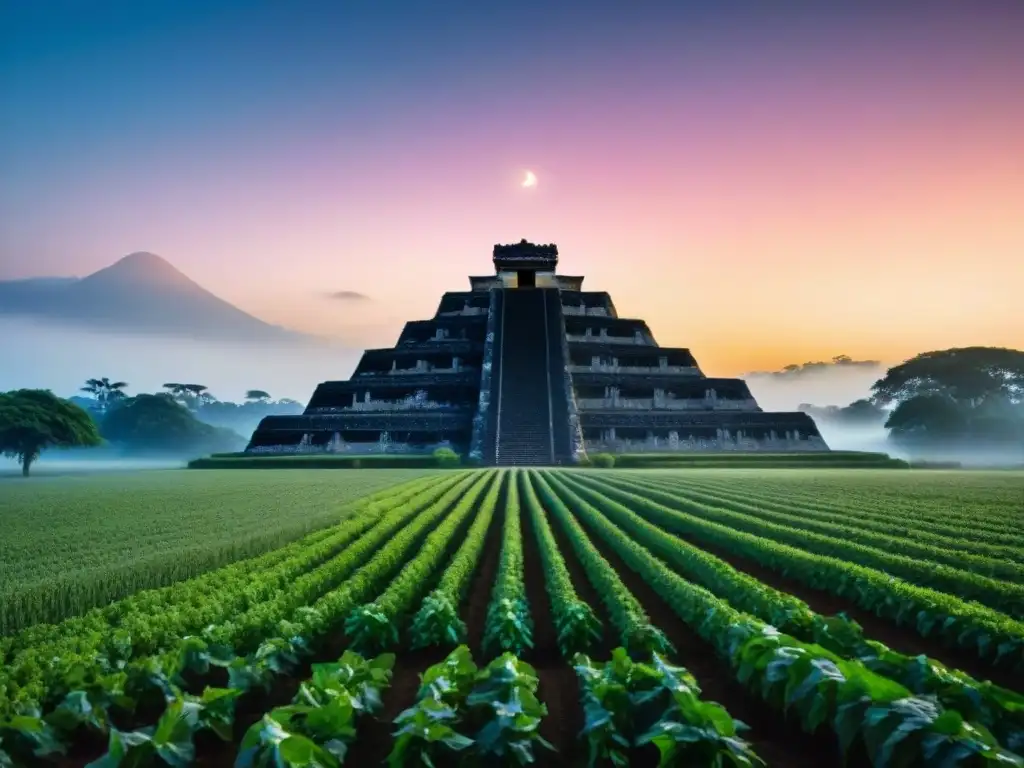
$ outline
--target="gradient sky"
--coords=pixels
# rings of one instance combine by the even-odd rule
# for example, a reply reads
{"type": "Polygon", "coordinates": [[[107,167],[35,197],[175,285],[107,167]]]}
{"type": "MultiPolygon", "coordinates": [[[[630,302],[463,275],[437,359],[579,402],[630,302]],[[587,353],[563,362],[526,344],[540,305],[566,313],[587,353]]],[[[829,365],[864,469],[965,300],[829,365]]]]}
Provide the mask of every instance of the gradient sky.
{"type": "Polygon", "coordinates": [[[523,238],[560,245],[562,272],[587,275],[586,288],[611,291],[621,315],[645,317],[661,344],[690,346],[708,373],[726,375],[841,354],[896,362],[924,350],[976,344],[1024,347],[1024,7],[1019,0],[967,2],[577,2],[285,2],[0,0],[0,278],[88,274],[135,250],[157,252],[211,291],[267,320],[373,347],[392,344],[404,320],[432,315],[441,292],[467,287],[466,275],[489,273],[491,245],[523,238]],[[372,301],[346,302],[325,298],[331,291],[359,291],[372,301]],[[518,187],[527,167],[541,179],[535,190],[518,187]]]}

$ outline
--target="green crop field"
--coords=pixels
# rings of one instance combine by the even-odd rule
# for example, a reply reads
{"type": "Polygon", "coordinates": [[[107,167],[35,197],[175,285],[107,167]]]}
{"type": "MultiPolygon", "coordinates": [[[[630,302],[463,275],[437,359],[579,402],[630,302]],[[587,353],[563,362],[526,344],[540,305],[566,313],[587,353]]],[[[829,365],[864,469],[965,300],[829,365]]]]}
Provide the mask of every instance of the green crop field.
{"type": "Polygon", "coordinates": [[[141,581],[172,574],[168,551],[232,551],[219,566],[211,559],[192,577],[152,589],[131,594],[55,624],[34,624],[0,636],[0,765],[222,765],[291,767],[463,765],[655,765],[716,766],[1024,766],[1024,473],[814,469],[686,469],[273,472],[167,472],[19,484],[10,518],[24,517],[3,555],[60,600],[71,584],[61,551],[71,553],[87,576],[111,557],[141,581]],[[246,553],[229,549],[256,532],[282,538],[246,553]]]}
{"type": "Polygon", "coordinates": [[[260,554],[337,521],[339,512],[347,502],[404,481],[429,474],[429,470],[354,470],[333,474],[301,470],[289,473],[212,471],[208,472],[163,471],[119,472],[2,480],[0,492],[0,635],[31,623],[57,620],[143,589],[166,585],[242,558],[260,554]]]}

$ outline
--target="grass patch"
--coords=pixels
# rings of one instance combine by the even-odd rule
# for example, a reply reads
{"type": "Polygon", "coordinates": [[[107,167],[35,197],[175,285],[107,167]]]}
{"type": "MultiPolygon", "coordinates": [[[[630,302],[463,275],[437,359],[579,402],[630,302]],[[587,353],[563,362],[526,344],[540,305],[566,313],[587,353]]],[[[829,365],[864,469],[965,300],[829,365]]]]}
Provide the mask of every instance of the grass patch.
{"type": "Polygon", "coordinates": [[[28,482],[4,482],[0,515],[0,635],[40,621],[52,622],[145,589],[171,584],[234,561],[266,552],[335,522],[346,503],[394,485],[428,474],[430,470],[393,470],[357,471],[341,474],[301,471],[296,473],[147,471],[35,478],[28,482]]]}

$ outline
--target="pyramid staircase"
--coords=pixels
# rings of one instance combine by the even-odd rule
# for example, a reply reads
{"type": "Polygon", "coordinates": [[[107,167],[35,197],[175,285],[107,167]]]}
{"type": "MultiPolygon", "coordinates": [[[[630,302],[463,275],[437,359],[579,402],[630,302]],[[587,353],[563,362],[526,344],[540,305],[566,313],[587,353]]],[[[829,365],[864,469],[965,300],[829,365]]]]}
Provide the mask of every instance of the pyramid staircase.
{"type": "Polygon", "coordinates": [[[518,288],[502,291],[498,336],[500,343],[497,389],[497,426],[495,440],[495,463],[500,466],[541,466],[562,463],[568,454],[567,405],[563,377],[562,335],[564,331],[558,289],[536,288],[518,288]],[[514,387],[503,385],[515,381],[514,387]]]}

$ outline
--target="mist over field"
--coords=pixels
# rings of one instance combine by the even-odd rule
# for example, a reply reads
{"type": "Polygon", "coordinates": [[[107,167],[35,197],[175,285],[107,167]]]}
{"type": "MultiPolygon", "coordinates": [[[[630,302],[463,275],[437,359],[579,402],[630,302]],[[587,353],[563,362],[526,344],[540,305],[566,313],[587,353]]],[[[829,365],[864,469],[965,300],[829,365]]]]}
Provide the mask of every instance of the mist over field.
{"type": "MultiPolygon", "coordinates": [[[[777,372],[753,372],[744,377],[752,393],[765,411],[791,411],[806,403],[820,407],[844,406],[871,395],[871,385],[884,375],[889,365],[878,361],[857,361],[838,358],[841,362],[832,361],[789,366],[777,372]]],[[[949,443],[936,447],[915,447],[913,454],[888,439],[888,431],[881,424],[854,424],[840,423],[815,415],[815,421],[824,439],[833,450],[844,450],[885,452],[895,457],[930,462],[955,462],[967,467],[1018,467],[1024,465],[1024,445],[1015,447],[1000,446],[987,448],[976,444],[959,444],[949,443]]]]}
{"type": "MultiPolygon", "coordinates": [[[[885,374],[887,366],[879,361],[869,360],[859,361],[838,357],[830,361],[794,364],[777,371],[752,372],[743,376],[761,408],[767,411],[793,411],[805,404],[819,406],[845,406],[857,400],[869,397],[872,384],[885,374]]],[[[830,447],[838,450],[881,451],[895,455],[899,453],[887,440],[887,431],[880,425],[846,425],[816,417],[816,423],[823,437],[830,447]]]]}
{"type": "MultiPolygon", "coordinates": [[[[64,397],[75,395],[87,378],[109,376],[129,382],[128,393],[159,392],[166,381],[187,381],[205,384],[219,400],[241,401],[246,390],[257,388],[270,392],[275,399],[289,398],[305,404],[319,381],[348,379],[359,360],[363,349],[337,342],[295,343],[247,343],[205,340],[156,335],[136,335],[87,330],[19,318],[0,318],[0,391],[21,388],[47,388],[64,397]]],[[[769,411],[793,411],[808,403],[817,407],[844,406],[871,395],[871,385],[883,375],[890,364],[871,360],[858,361],[840,356],[830,361],[793,364],[778,371],[758,371],[742,374],[762,409],[769,411]]],[[[882,424],[845,424],[816,416],[816,422],[829,447],[839,450],[877,451],[908,459],[907,453],[891,442],[882,424]]],[[[183,460],[124,460],[53,451],[45,453],[39,464],[39,473],[53,474],[181,467],[183,460]]],[[[975,466],[1015,466],[1024,464],[1024,447],[1020,451],[948,445],[941,450],[915,451],[915,459],[943,462],[956,461],[975,466]]],[[[0,458],[0,477],[16,472],[16,465],[11,461],[0,458]]]]}
{"type": "MultiPolygon", "coordinates": [[[[70,455],[60,451],[46,451],[33,465],[32,471],[35,476],[60,477],[105,472],[128,472],[133,471],[182,469],[188,464],[185,460],[159,459],[150,460],[125,458],[121,459],[90,459],[81,450],[70,455]]],[[[14,460],[0,456],[0,481],[10,478],[22,479],[21,466],[14,460]]]]}
{"type": "Polygon", "coordinates": [[[815,361],[789,365],[777,371],[756,371],[742,375],[762,409],[772,411],[795,411],[801,404],[845,406],[856,400],[869,397],[871,388],[875,381],[884,376],[888,365],[876,360],[854,360],[845,356],[840,355],[828,361],[815,361]]]}
{"type": "Polygon", "coordinates": [[[270,392],[275,399],[290,398],[305,403],[319,381],[348,378],[362,351],[337,343],[284,344],[215,342],[165,336],[114,334],[90,331],[20,319],[0,318],[0,391],[21,388],[45,388],[65,397],[75,395],[88,378],[106,376],[129,382],[128,393],[158,392],[166,381],[185,381],[205,384],[218,399],[240,401],[247,390],[257,388],[270,392]]]}
{"type": "MultiPolygon", "coordinates": [[[[259,388],[270,392],[275,399],[290,398],[305,403],[319,381],[348,379],[362,354],[362,347],[327,341],[317,344],[247,344],[152,335],[115,334],[23,319],[0,318],[0,391],[21,388],[46,388],[64,397],[76,394],[87,378],[105,375],[129,382],[128,393],[159,391],[166,381],[187,381],[205,384],[216,397],[225,400],[240,400],[247,389],[259,388]]],[[[793,377],[774,373],[756,373],[745,375],[752,391],[764,410],[795,410],[802,402],[818,405],[844,405],[868,395],[871,384],[885,372],[880,362],[877,366],[848,369],[839,365],[793,377]]],[[[710,375],[727,375],[711,370],[710,375]]]]}

